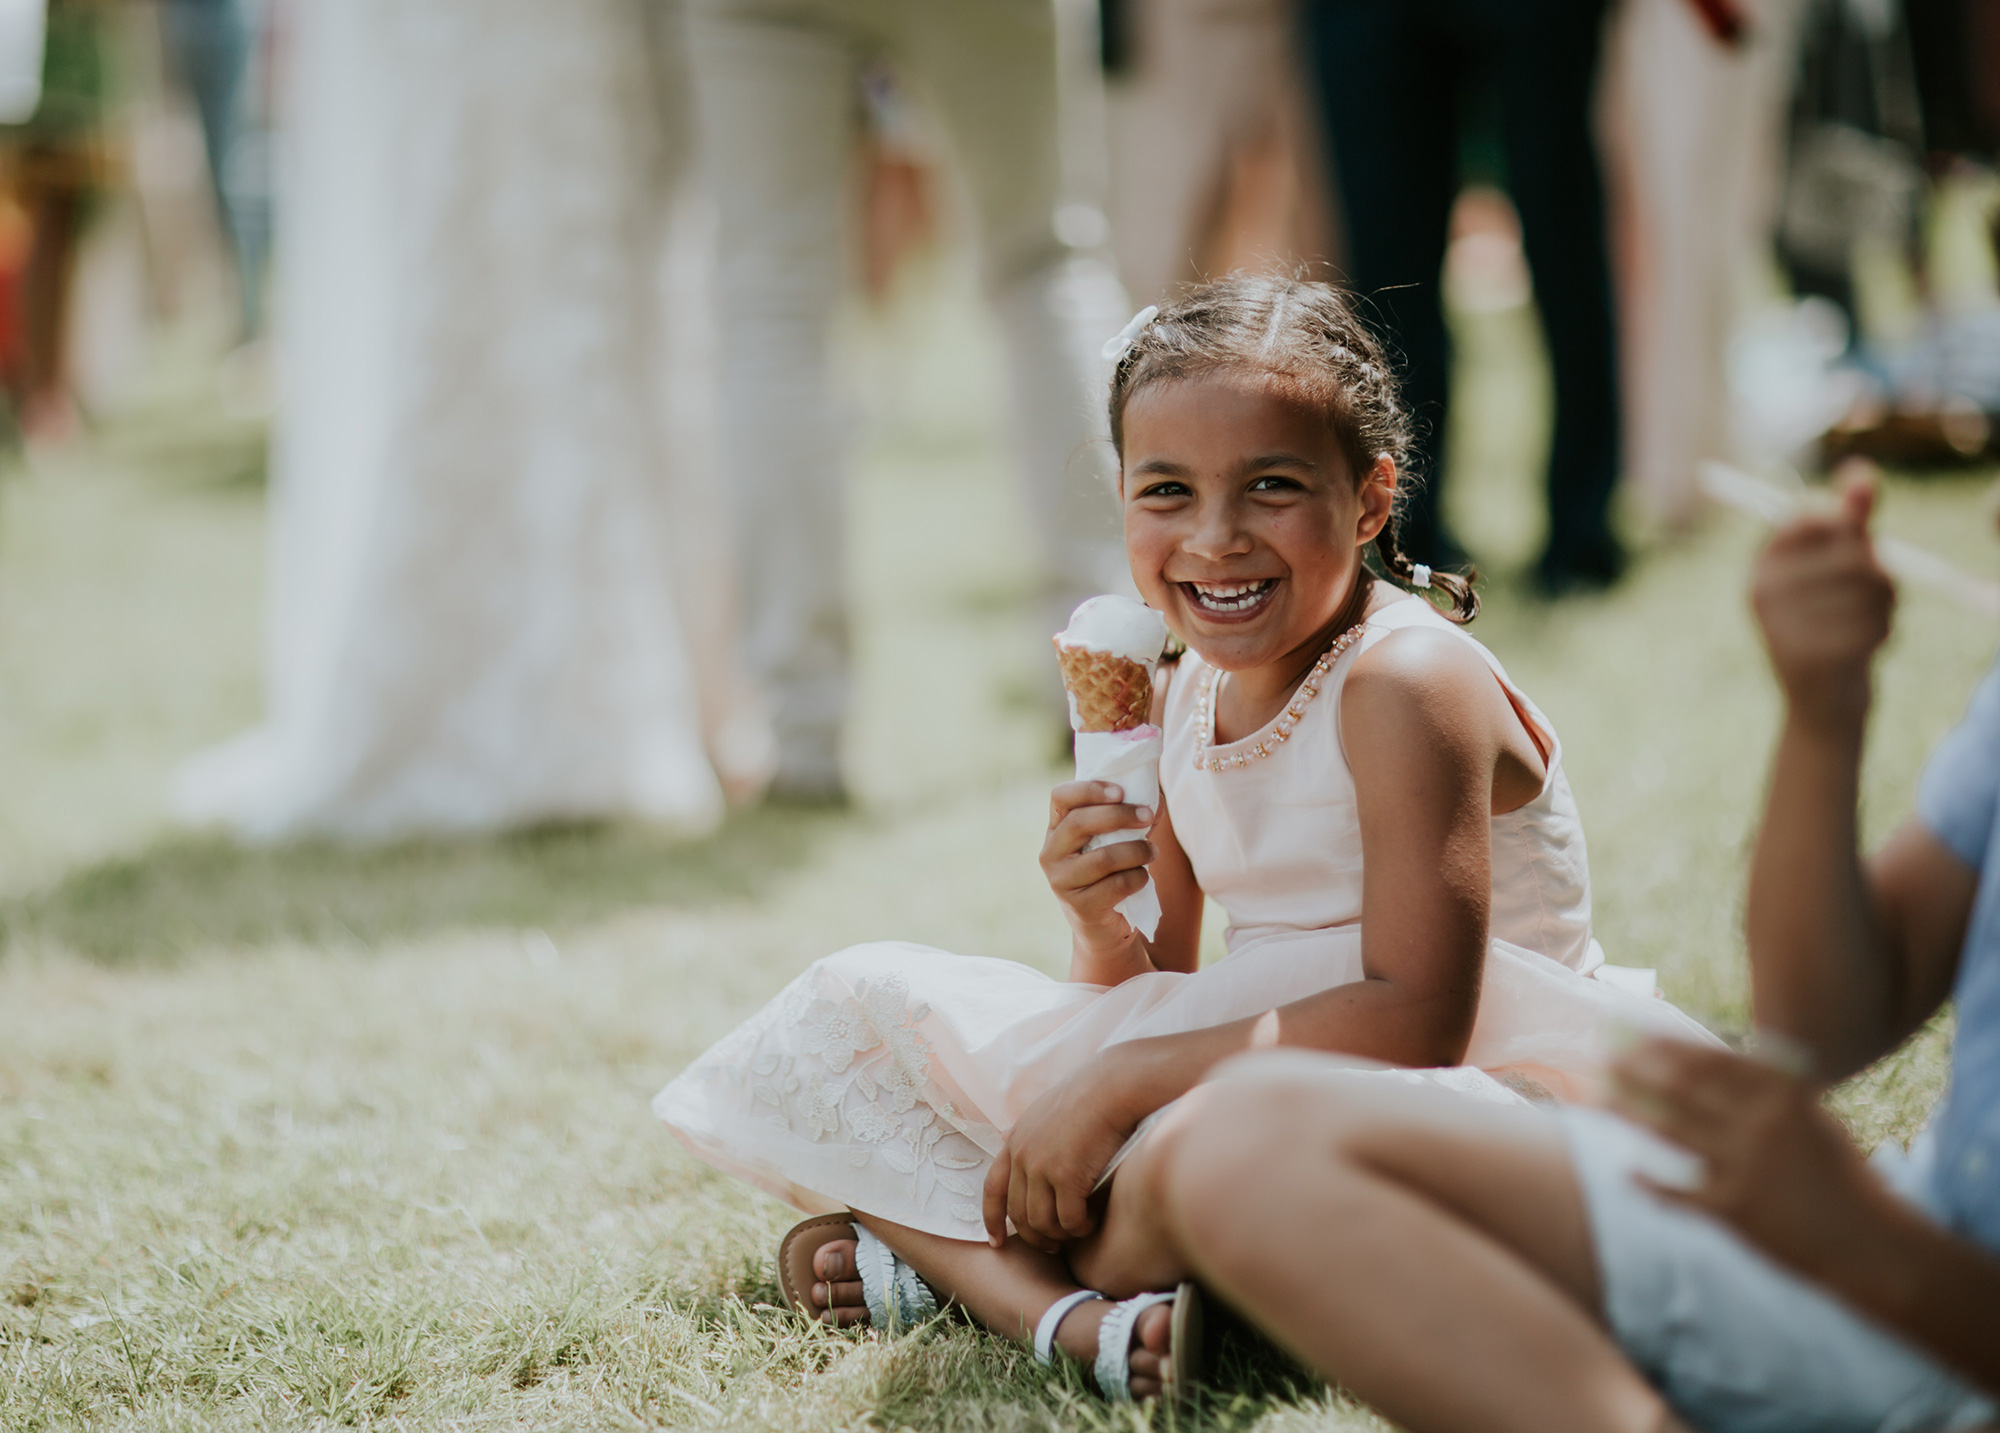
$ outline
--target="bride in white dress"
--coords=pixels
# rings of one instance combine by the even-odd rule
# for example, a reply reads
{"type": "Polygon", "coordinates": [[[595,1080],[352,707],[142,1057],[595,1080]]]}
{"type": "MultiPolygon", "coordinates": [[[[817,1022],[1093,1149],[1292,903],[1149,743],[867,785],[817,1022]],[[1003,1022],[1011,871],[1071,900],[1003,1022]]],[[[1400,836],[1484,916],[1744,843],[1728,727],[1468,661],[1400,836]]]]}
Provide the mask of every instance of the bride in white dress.
{"type": "Polygon", "coordinates": [[[769,756],[762,726],[730,669],[719,499],[708,491],[701,210],[689,194],[674,7],[634,0],[345,0],[290,5],[279,318],[281,408],[272,457],[266,723],[187,764],[176,783],[177,813],[261,840],[317,832],[360,838],[485,829],[549,818],[629,814],[696,831],[720,820],[726,784],[755,785],[769,756]]]}

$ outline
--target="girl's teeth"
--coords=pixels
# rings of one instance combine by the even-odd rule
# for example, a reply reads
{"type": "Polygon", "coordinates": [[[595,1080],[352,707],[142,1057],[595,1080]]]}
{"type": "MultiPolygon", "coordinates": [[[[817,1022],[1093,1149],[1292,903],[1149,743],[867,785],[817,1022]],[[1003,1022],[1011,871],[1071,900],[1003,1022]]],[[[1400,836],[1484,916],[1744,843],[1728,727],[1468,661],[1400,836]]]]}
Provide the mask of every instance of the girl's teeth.
{"type": "Polygon", "coordinates": [[[1269,580],[1245,584],[1189,584],[1197,603],[1206,608],[1222,612],[1239,611],[1254,605],[1265,593],[1271,585],[1269,580]]]}

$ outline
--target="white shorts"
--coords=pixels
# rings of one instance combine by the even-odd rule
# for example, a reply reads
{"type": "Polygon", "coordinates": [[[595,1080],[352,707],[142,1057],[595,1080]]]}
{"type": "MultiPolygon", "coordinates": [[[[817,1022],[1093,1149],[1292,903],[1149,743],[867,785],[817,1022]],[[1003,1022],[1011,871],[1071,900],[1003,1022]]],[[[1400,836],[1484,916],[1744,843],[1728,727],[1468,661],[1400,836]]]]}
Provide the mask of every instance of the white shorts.
{"type": "Polygon", "coordinates": [[[1946,1369],[1779,1266],[1714,1220],[1665,1204],[1633,1183],[1635,1171],[1671,1184],[1689,1167],[1687,1155],[1630,1123],[1598,1110],[1567,1106],[1561,1113],[1589,1215],[1602,1282],[1605,1317],[1626,1353],[1683,1417],[1706,1433],[1786,1433],[1805,1428],[1827,1433],[1914,1433],[1968,1429],[1996,1418],[1996,1405],[1946,1369]]]}

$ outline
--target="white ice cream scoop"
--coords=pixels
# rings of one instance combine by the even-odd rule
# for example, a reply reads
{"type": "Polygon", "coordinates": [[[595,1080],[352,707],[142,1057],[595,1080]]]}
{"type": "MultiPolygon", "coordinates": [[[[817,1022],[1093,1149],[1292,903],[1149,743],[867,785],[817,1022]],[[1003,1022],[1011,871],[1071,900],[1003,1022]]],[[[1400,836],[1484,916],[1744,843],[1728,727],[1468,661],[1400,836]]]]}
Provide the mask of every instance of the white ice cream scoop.
{"type": "Polygon", "coordinates": [[[1064,646],[1100,652],[1150,665],[1159,661],[1169,635],[1162,615],[1133,598],[1109,593],[1087,599],[1075,609],[1065,630],[1056,639],[1064,646]]]}

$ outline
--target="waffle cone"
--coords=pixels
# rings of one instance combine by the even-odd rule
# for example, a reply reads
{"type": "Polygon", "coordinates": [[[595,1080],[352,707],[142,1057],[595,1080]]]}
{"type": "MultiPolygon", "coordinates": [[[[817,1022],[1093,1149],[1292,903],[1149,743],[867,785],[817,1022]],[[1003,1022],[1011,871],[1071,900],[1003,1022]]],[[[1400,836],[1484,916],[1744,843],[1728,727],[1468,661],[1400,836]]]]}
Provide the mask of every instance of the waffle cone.
{"type": "Polygon", "coordinates": [[[1126,731],[1147,723],[1152,694],[1149,671],[1143,664],[1102,652],[1066,646],[1056,642],[1064,684],[1074,700],[1080,732],[1126,731]]]}

